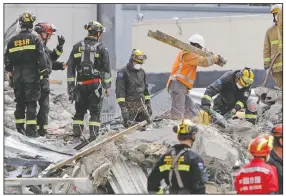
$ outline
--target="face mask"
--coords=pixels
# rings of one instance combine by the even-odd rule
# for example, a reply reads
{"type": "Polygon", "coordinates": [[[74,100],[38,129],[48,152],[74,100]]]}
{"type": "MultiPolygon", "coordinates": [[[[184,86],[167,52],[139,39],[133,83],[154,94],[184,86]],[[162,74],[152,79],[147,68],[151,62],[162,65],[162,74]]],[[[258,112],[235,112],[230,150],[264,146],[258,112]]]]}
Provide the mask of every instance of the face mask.
{"type": "Polygon", "coordinates": [[[242,86],[237,82],[236,84],[239,89],[242,89],[244,87],[242,86]]]}
{"type": "Polygon", "coordinates": [[[140,70],[142,67],[142,65],[140,64],[135,64],[134,67],[136,70],[140,70]]]}

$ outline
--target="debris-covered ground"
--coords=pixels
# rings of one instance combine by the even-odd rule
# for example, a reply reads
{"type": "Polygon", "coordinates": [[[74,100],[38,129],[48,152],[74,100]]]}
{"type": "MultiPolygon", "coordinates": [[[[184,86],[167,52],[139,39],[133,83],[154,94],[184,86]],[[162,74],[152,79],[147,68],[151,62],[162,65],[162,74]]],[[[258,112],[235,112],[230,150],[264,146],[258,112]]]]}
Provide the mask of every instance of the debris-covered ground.
{"type": "MultiPolygon", "coordinates": [[[[50,177],[87,177],[85,182],[69,184],[63,184],[59,183],[57,189],[59,193],[77,194],[98,193],[131,193],[135,194],[146,193],[146,176],[161,154],[165,153],[172,144],[176,143],[176,137],[171,128],[179,122],[164,119],[155,123],[145,132],[136,132],[122,137],[103,146],[98,150],[78,160],[75,164],[62,168],[56,172],[52,173],[50,177]]],[[[15,133],[15,120],[14,115],[15,107],[13,90],[5,84],[4,94],[5,136],[5,161],[4,172],[6,178],[17,177],[44,177],[43,170],[53,163],[62,161],[78,153],[71,142],[72,138],[72,119],[74,112],[74,106],[68,102],[68,95],[51,95],[49,119],[49,125],[48,136],[31,139],[15,133]],[[58,159],[50,159],[51,156],[58,159]]],[[[260,134],[268,132],[273,125],[282,121],[282,93],[277,91],[269,92],[262,89],[256,94],[266,93],[265,98],[259,108],[260,117],[256,126],[242,120],[230,120],[226,128],[221,128],[216,125],[208,126],[199,125],[199,133],[192,149],[201,155],[206,165],[206,171],[209,175],[209,181],[207,187],[209,193],[233,191],[233,181],[235,172],[251,158],[246,150],[250,140],[260,134]]],[[[88,148],[102,140],[119,132],[112,127],[102,131],[99,138],[84,147],[81,151],[88,148]]],[[[28,193],[51,193],[51,187],[33,186],[24,190],[28,193]]],[[[5,193],[19,193],[20,189],[16,187],[5,187],[5,193]]],[[[84,136],[88,138],[88,130],[83,131],[84,136]]]]}

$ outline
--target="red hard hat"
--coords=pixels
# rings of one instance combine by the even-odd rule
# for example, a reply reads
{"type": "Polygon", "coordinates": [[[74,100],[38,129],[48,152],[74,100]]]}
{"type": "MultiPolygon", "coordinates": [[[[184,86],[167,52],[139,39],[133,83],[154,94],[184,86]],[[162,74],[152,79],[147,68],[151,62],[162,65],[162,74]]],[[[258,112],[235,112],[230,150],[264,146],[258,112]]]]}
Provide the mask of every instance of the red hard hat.
{"type": "Polygon", "coordinates": [[[52,34],[57,31],[56,30],[56,29],[53,24],[49,24],[44,22],[43,23],[39,23],[35,25],[34,29],[38,34],[43,33],[52,34]]]}
{"type": "Polygon", "coordinates": [[[264,136],[259,136],[253,139],[250,143],[248,147],[249,152],[255,157],[259,156],[260,157],[267,156],[269,155],[271,150],[272,150],[273,144],[273,136],[269,135],[262,135],[264,136]]]}
{"type": "Polygon", "coordinates": [[[279,124],[275,126],[272,130],[272,135],[275,137],[282,137],[283,131],[282,124],[279,124]]]}

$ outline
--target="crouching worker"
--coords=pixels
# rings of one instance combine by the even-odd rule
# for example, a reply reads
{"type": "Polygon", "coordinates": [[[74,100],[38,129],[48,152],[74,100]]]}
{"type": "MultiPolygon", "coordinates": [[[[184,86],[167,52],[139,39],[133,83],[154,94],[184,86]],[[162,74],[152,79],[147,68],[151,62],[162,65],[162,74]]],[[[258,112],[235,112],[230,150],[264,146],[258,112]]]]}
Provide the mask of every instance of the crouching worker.
{"type": "Polygon", "coordinates": [[[196,126],[192,125],[190,120],[186,119],[178,126],[174,126],[173,130],[177,135],[180,144],[174,145],[170,151],[160,157],[158,161],[155,165],[148,177],[148,189],[149,193],[156,193],[158,194],[166,192],[160,187],[161,180],[164,179],[169,188],[169,194],[205,194],[205,183],[207,179],[204,174],[204,163],[201,157],[197,154],[191,150],[191,148],[195,139],[198,129],[196,126]]]}
{"type": "MultiPolygon", "coordinates": [[[[121,113],[123,118],[123,124],[126,129],[135,122],[141,122],[145,120],[150,124],[151,122],[150,116],[152,115],[152,112],[150,100],[150,94],[148,90],[148,85],[146,82],[146,76],[145,72],[142,68],[142,66],[147,57],[144,53],[137,49],[134,49],[129,60],[129,61],[125,67],[118,71],[116,81],[116,95],[117,101],[121,109],[121,113]]],[[[141,131],[143,131],[147,128],[144,126],[141,131]]]]}
{"type": "Polygon", "coordinates": [[[203,122],[207,125],[210,123],[209,112],[211,105],[211,101],[214,96],[218,95],[214,100],[214,104],[212,109],[222,115],[226,118],[235,116],[238,111],[245,109],[245,119],[253,124],[257,123],[256,122],[257,116],[257,104],[254,99],[250,98],[251,92],[251,85],[253,84],[255,76],[253,72],[250,68],[245,67],[243,70],[230,71],[226,73],[217,80],[208,86],[201,100],[202,109],[199,113],[199,118],[203,116],[203,122]]]}
{"type": "Polygon", "coordinates": [[[278,191],[278,179],[277,172],[275,167],[266,163],[269,158],[271,150],[272,150],[273,136],[263,135],[264,136],[259,136],[251,141],[249,145],[249,151],[253,158],[249,163],[242,167],[236,176],[235,181],[235,188],[238,194],[267,194],[274,193],[278,191]]]}

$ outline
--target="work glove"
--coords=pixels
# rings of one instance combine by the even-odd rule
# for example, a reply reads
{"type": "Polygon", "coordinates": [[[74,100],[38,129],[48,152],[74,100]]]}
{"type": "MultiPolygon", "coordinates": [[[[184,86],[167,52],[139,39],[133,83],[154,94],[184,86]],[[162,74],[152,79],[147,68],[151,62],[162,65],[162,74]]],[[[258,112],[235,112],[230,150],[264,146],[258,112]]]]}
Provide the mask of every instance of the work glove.
{"type": "Polygon", "coordinates": [[[226,64],[226,60],[222,57],[219,55],[218,54],[219,60],[218,58],[218,63],[219,65],[223,65],[226,64]]]}
{"type": "Polygon", "coordinates": [[[55,70],[64,70],[65,69],[64,64],[64,62],[55,61],[53,64],[53,65],[52,69],[55,70]]]}
{"type": "Polygon", "coordinates": [[[64,47],[63,46],[65,42],[65,38],[61,35],[59,36],[58,34],[58,44],[60,47],[64,47]]]}
{"type": "Polygon", "coordinates": [[[122,107],[121,110],[121,112],[123,120],[123,126],[126,128],[130,127],[129,126],[128,122],[129,118],[129,112],[127,108],[126,107],[122,107]]]}
{"type": "Polygon", "coordinates": [[[147,110],[149,115],[152,116],[152,111],[151,104],[146,104],[147,110]]]}

